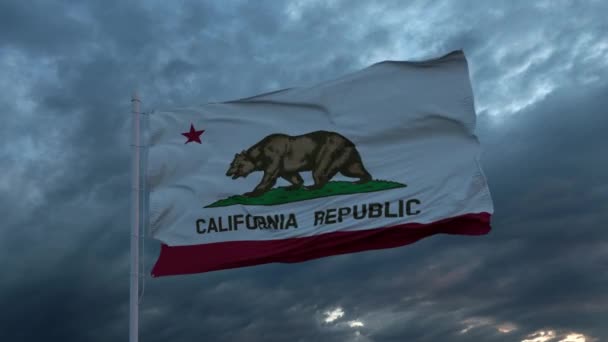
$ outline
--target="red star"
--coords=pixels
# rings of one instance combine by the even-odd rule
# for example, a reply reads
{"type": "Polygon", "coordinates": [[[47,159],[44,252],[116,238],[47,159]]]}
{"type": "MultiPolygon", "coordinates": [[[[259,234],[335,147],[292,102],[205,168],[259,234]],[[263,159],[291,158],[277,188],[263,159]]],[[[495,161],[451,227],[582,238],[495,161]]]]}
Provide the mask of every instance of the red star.
{"type": "Polygon", "coordinates": [[[200,144],[201,144],[200,135],[205,131],[203,130],[198,130],[200,131],[195,130],[192,124],[191,123],[190,131],[181,134],[189,139],[184,143],[186,144],[190,142],[196,142],[200,144]]]}

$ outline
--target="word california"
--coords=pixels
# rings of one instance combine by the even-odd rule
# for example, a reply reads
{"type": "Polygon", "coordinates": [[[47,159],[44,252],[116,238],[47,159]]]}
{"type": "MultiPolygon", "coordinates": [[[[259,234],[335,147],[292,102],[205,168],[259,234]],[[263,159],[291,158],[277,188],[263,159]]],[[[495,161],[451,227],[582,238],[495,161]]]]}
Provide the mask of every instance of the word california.
{"type": "MultiPolygon", "coordinates": [[[[393,202],[359,204],[347,207],[334,208],[330,208],[313,212],[314,222],[314,226],[335,224],[348,219],[353,219],[357,220],[379,218],[391,218],[411,216],[420,214],[418,207],[422,202],[417,199],[410,199],[408,200],[400,200],[393,202]]],[[[236,231],[244,229],[254,230],[263,229],[270,229],[281,230],[298,228],[298,223],[296,213],[280,213],[282,214],[264,215],[250,215],[238,214],[218,217],[200,218],[196,220],[196,232],[199,234],[218,233],[236,231]]]]}

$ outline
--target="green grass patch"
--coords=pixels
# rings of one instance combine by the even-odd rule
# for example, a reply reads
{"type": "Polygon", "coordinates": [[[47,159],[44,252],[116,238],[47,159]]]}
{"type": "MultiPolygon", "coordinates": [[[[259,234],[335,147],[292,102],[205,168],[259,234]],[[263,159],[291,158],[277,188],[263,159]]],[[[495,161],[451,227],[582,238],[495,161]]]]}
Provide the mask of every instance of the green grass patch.
{"type": "Polygon", "coordinates": [[[283,204],[333,196],[380,191],[406,187],[405,184],[390,181],[378,180],[374,180],[364,184],[357,184],[352,182],[342,181],[332,181],[326,184],[323,188],[314,190],[309,190],[302,188],[295,190],[287,190],[283,187],[271,189],[271,190],[258,197],[247,197],[239,195],[229,197],[215,202],[204,207],[207,208],[222,207],[240,204],[243,205],[259,205],[266,206],[283,204]]]}

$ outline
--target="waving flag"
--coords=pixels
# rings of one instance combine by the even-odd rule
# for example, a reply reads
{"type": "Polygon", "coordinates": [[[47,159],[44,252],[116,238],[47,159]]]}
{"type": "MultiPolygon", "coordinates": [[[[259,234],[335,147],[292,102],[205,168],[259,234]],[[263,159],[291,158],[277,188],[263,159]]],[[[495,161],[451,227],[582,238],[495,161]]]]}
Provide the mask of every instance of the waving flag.
{"type": "Polygon", "coordinates": [[[149,116],[147,166],[150,234],[162,243],[160,255],[152,271],[154,277],[204,272],[276,262],[291,263],[334,255],[401,246],[438,233],[473,235],[489,233],[493,203],[479,162],[480,146],[474,133],[476,117],[466,58],[460,50],[437,59],[419,62],[384,61],[334,80],[307,87],[286,89],[239,100],[152,112],[149,116]]]}

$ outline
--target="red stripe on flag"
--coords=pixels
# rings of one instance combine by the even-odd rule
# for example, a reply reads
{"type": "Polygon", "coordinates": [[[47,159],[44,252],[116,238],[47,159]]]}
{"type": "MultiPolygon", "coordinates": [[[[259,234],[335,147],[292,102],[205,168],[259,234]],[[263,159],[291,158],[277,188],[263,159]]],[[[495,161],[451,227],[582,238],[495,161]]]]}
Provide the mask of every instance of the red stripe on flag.
{"type": "Polygon", "coordinates": [[[484,213],[468,214],[446,219],[428,224],[412,223],[387,227],[356,231],[334,232],[314,236],[276,240],[254,241],[237,241],[185,246],[169,246],[162,243],[159,257],[152,271],[152,277],[198,273],[277,262],[284,263],[295,263],[335,255],[359,252],[370,250],[392,248],[413,243],[421,239],[435,234],[480,235],[487,234],[490,230],[490,213],[484,213]]]}

